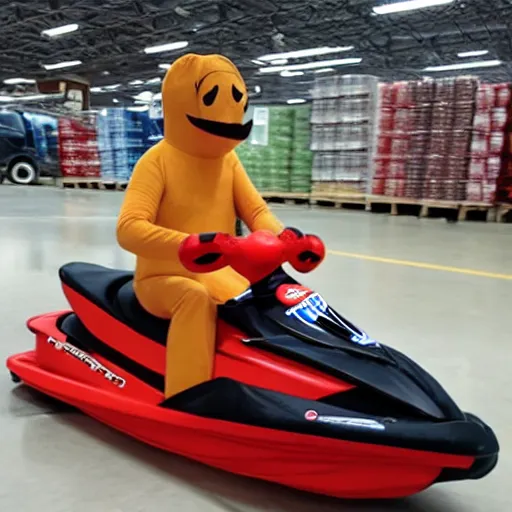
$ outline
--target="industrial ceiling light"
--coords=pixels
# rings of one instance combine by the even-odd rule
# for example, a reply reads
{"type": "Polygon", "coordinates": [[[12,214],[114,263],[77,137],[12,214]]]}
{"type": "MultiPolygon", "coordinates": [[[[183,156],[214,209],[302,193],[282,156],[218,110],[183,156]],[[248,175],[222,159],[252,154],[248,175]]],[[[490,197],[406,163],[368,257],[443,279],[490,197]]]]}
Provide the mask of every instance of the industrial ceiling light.
{"type": "Polygon", "coordinates": [[[78,60],[73,60],[75,61],[65,61],[53,64],[43,64],[43,67],[47,70],[53,70],[65,68],[70,67],[77,66],[82,64],[82,61],[78,60]]]}
{"type": "Polygon", "coordinates": [[[314,72],[319,74],[321,73],[325,73],[334,71],[334,68],[330,67],[332,68],[324,68],[315,70],[314,72]]]}
{"type": "Polygon", "coordinates": [[[255,64],[260,66],[265,65],[266,65],[266,63],[262,61],[255,59],[251,60],[251,62],[255,64]]]}
{"type": "Polygon", "coordinates": [[[144,50],[145,53],[148,54],[158,53],[170,51],[182,49],[188,46],[189,43],[186,41],[180,41],[178,42],[170,43],[147,47],[144,50]]]}
{"type": "Polygon", "coordinates": [[[285,70],[280,73],[280,76],[285,77],[289,77],[300,76],[304,75],[304,72],[302,71],[291,71],[285,70]]]}
{"type": "Polygon", "coordinates": [[[35,84],[37,80],[32,79],[18,78],[12,78],[4,80],[4,84],[8,85],[27,84],[35,84]]]}
{"type": "Polygon", "coordinates": [[[272,65],[284,65],[288,63],[288,59],[275,59],[277,60],[273,60],[269,63],[272,65]]]}
{"type": "Polygon", "coordinates": [[[423,69],[423,71],[432,72],[452,71],[470,69],[483,67],[492,67],[501,65],[503,63],[499,60],[489,60],[487,61],[476,61],[445,65],[435,66],[430,66],[423,69]]]}
{"type": "Polygon", "coordinates": [[[291,99],[287,100],[287,104],[291,104],[289,105],[295,104],[299,104],[306,103],[306,100],[304,99],[297,98],[295,99],[291,99]]]}
{"type": "Polygon", "coordinates": [[[51,37],[55,37],[73,32],[79,30],[79,25],[75,23],[61,26],[50,29],[43,30],[40,35],[51,37]]]}
{"type": "Polygon", "coordinates": [[[113,103],[117,103],[115,104],[119,103],[119,100],[117,98],[113,98],[113,103]]]}
{"type": "Polygon", "coordinates": [[[403,12],[438,6],[448,4],[453,2],[456,0],[406,0],[382,5],[373,7],[373,11],[375,14],[382,15],[403,12]]]}
{"type": "Polygon", "coordinates": [[[113,90],[118,88],[122,85],[118,83],[119,84],[114,84],[102,86],[104,89],[113,90]]]}
{"type": "Polygon", "coordinates": [[[135,79],[137,80],[130,81],[129,84],[130,85],[134,86],[139,85],[141,85],[145,83],[141,80],[135,79]]]}
{"type": "Polygon", "coordinates": [[[355,47],[351,46],[343,46],[341,47],[323,47],[300,50],[281,53],[269,54],[263,56],[258,58],[259,61],[273,61],[281,59],[295,59],[318,56],[323,55],[348,51],[352,50],[355,47]]]}
{"type": "Polygon", "coordinates": [[[347,58],[345,59],[340,59],[330,60],[311,62],[303,64],[299,64],[282,66],[274,66],[262,68],[258,69],[260,73],[280,73],[284,71],[293,71],[308,70],[346,65],[355,65],[361,63],[362,58],[347,58]]]}
{"type": "Polygon", "coordinates": [[[159,66],[158,67],[163,70],[168,70],[171,66],[171,64],[159,64],[159,66]]]}
{"type": "Polygon", "coordinates": [[[254,89],[256,94],[262,93],[261,92],[261,86],[257,85],[256,85],[254,89]]]}
{"type": "Polygon", "coordinates": [[[477,57],[486,55],[490,52],[487,50],[474,50],[476,51],[471,51],[461,52],[456,55],[460,58],[475,57],[477,57]]]}

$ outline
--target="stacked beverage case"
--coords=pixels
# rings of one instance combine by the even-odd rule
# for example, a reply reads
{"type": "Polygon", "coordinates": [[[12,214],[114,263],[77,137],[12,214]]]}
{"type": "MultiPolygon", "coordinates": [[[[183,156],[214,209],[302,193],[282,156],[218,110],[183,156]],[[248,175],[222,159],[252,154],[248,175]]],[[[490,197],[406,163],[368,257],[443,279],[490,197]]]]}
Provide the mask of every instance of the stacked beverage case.
{"type": "Polygon", "coordinates": [[[134,166],[142,155],[148,148],[147,141],[149,137],[149,118],[146,113],[134,112],[122,109],[113,108],[104,110],[98,117],[98,130],[102,172],[103,179],[123,182],[129,180],[134,166]]]}
{"type": "Polygon", "coordinates": [[[312,176],[313,154],[310,148],[311,141],[310,126],[311,108],[308,106],[293,108],[293,125],[292,150],[290,167],[289,192],[299,194],[310,193],[311,189],[312,176]]]}
{"type": "MultiPolygon", "coordinates": [[[[509,99],[507,106],[507,120],[505,128],[504,145],[502,156],[500,175],[497,181],[496,200],[499,202],[508,203],[512,203],[512,101],[510,97],[510,89],[508,89],[509,99]]],[[[501,95],[505,94],[502,90],[501,95]]]]}
{"type": "Polygon", "coordinates": [[[473,124],[467,192],[467,199],[473,201],[479,201],[487,203],[493,202],[497,193],[498,178],[502,167],[502,156],[505,146],[505,132],[507,124],[509,106],[511,97],[509,84],[480,84],[477,93],[475,114],[473,124]]]}
{"type": "Polygon", "coordinates": [[[96,126],[96,116],[92,114],[89,115],[81,115],[74,118],[61,117],[58,122],[58,146],[61,175],[65,177],[71,177],[100,178],[100,163],[98,151],[98,144],[96,126]]]}
{"type": "Polygon", "coordinates": [[[312,156],[308,148],[309,144],[309,108],[269,107],[255,108],[255,116],[261,117],[259,111],[263,110],[266,117],[266,126],[259,125],[255,127],[256,135],[236,148],[238,155],[254,184],[261,192],[272,193],[305,193],[309,192],[311,181],[311,168],[312,156]],[[267,130],[267,136],[260,136],[259,129],[267,130]]]}
{"type": "Polygon", "coordinates": [[[362,194],[369,192],[375,148],[375,125],[377,109],[377,78],[369,75],[347,75],[321,78],[316,79],[313,91],[313,105],[311,117],[311,127],[312,133],[311,148],[314,153],[312,177],[312,194],[324,197],[343,194],[362,194]]]}
{"type": "Polygon", "coordinates": [[[455,79],[425,80],[380,85],[380,130],[373,185],[373,193],[414,199],[461,200],[465,198],[468,168],[468,156],[477,84],[473,78],[460,77],[455,79]]]}

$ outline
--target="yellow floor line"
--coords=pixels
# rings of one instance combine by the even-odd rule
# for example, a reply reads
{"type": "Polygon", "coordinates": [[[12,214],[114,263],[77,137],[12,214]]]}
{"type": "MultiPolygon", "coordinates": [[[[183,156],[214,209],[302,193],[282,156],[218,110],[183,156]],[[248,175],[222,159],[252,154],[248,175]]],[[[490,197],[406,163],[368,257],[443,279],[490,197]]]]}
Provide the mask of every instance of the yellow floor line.
{"type": "Polygon", "coordinates": [[[506,274],[496,273],[472,269],[455,267],[442,265],[419,262],[382,257],[333,250],[329,250],[328,253],[333,255],[357,259],[404,266],[433,270],[457,273],[475,276],[483,277],[506,280],[512,280],[512,274],[506,274]]]}

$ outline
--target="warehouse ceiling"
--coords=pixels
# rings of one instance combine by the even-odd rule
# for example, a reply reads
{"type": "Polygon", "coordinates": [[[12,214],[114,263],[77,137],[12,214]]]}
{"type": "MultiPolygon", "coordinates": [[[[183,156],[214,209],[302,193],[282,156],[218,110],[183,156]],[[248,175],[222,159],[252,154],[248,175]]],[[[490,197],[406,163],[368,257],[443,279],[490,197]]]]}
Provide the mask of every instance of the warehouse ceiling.
{"type": "MultiPolygon", "coordinates": [[[[307,71],[298,76],[282,76],[278,73],[260,73],[262,65],[252,61],[263,55],[319,47],[354,47],[336,54],[289,60],[288,65],[328,59],[361,58],[361,64],[338,66],[334,73],[372,73],[385,80],[418,78],[424,76],[448,76],[456,73],[425,72],[426,67],[468,61],[457,56],[458,52],[489,50],[487,55],[470,59],[498,59],[503,61],[501,66],[470,70],[490,81],[512,80],[512,2],[508,0],[456,0],[436,7],[397,14],[377,15],[372,8],[383,4],[384,0],[228,0],[131,0],[20,0],[7,3],[0,9],[0,46],[3,50],[0,60],[0,81],[15,78],[41,79],[59,76],[57,71],[46,71],[42,65],[77,60],[83,64],[59,71],[73,73],[89,80],[93,88],[92,101],[96,106],[133,103],[133,98],[144,91],[157,92],[164,72],[158,65],[171,63],[178,56],[189,51],[200,53],[220,52],[231,58],[239,67],[246,79],[254,101],[281,102],[291,98],[309,98],[316,71],[307,71]],[[144,47],[186,40],[188,47],[177,51],[145,54],[144,47]],[[78,31],[51,38],[41,34],[43,30],[73,23],[80,25],[78,31]]],[[[0,94],[7,95],[33,86],[3,84],[0,94]]]]}

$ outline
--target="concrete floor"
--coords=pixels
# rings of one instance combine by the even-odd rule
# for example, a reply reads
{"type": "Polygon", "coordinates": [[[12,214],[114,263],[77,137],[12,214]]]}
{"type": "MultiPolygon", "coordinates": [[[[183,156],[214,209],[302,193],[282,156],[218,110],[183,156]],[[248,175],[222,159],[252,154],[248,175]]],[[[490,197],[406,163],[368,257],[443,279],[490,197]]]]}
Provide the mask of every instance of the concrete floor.
{"type": "MultiPolygon", "coordinates": [[[[481,416],[494,427],[502,444],[501,461],[495,472],[482,481],[440,485],[410,499],[383,503],[354,503],[321,498],[229,475],[150,448],[109,429],[84,416],[59,409],[22,387],[14,388],[6,371],[0,375],[0,510],[71,512],[145,512],[153,510],[219,511],[378,512],[389,510],[416,512],[505,512],[512,503],[509,489],[512,466],[512,401],[510,393],[510,365],[512,358],[510,311],[512,281],[331,255],[322,267],[304,280],[320,291],[334,306],[380,340],[407,352],[438,377],[462,407],[481,416]]],[[[119,267],[130,267],[134,259],[116,246],[114,235],[115,218],[123,195],[117,192],[65,191],[48,188],[20,188],[4,185],[0,187],[0,358],[32,347],[32,337],[23,324],[28,316],[66,306],[57,277],[58,266],[73,259],[119,267]]],[[[462,223],[453,226],[442,221],[326,210],[309,210],[297,207],[275,209],[285,223],[319,234],[332,250],[512,274],[512,229],[510,225],[462,223]]]]}

